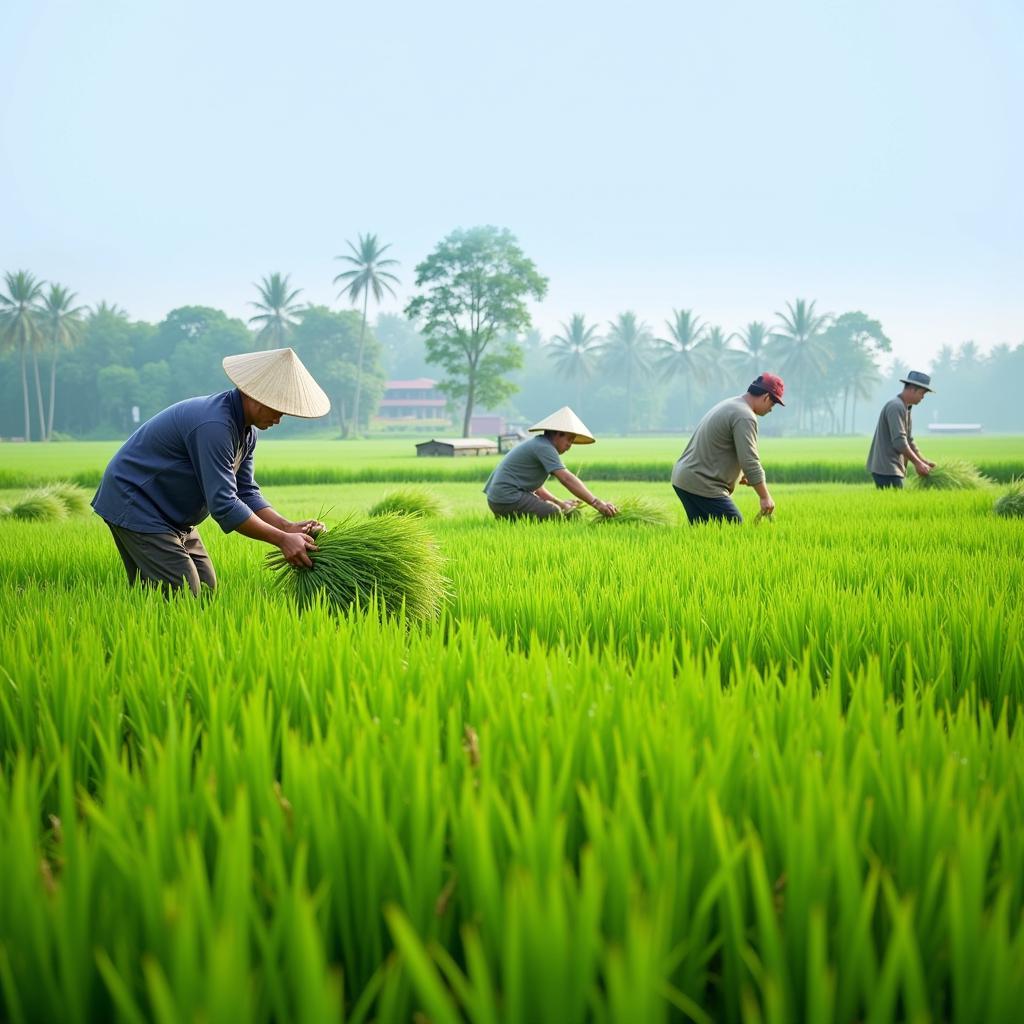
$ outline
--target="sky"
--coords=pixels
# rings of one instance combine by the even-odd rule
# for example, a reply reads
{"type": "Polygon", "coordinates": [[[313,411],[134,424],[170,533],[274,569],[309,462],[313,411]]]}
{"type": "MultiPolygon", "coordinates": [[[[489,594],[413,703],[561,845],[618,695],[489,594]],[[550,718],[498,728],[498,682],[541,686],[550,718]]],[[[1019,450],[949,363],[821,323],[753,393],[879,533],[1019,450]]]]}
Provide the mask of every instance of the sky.
{"type": "Polygon", "coordinates": [[[363,231],[389,242],[403,286],[380,309],[398,313],[413,292],[415,266],[450,231],[483,223],[509,228],[550,283],[546,298],[533,306],[535,324],[548,335],[577,311],[600,324],[632,309],[660,335],[673,309],[691,308],[705,321],[737,332],[753,319],[770,323],[797,297],[816,301],[818,313],[860,310],[881,321],[900,359],[923,369],[941,345],[1024,343],[1024,5],[1018,0],[780,0],[471,2],[193,2],[7,0],[0,28],[0,271],[23,269],[73,288],[82,302],[114,301],[136,317],[156,322],[180,304],[211,305],[247,319],[261,277],[286,272],[304,300],[339,306],[336,258],[363,231]]]}

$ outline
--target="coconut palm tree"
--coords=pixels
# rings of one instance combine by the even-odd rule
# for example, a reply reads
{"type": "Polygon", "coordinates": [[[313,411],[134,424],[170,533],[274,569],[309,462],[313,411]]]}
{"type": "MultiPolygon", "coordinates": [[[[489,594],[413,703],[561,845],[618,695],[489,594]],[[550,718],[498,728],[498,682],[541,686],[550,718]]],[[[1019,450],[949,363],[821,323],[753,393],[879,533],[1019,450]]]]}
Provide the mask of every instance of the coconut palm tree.
{"type": "Polygon", "coordinates": [[[801,391],[809,400],[801,403],[801,416],[812,407],[811,397],[815,394],[813,386],[814,377],[824,374],[828,365],[829,353],[822,336],[831,319],[828,314],[815,314],[815,301],[808,302],[798,298],[795,304],[787,303],[787,313],[776,312],[779,322],[773,333],[772,352],[778,356],[781,371],[792,378],[797,390],[801,391]]]}
{"type": "Polygon", "coordinates": [[[51,365],[49,401],[45,441],[52,437],[55,401],[55,381],[58,353],[61,348],[70,349],[76,344],[80,337],[82,329],[82,315],[87,307],[73,305],[76,294],[61,286],[54,283],[40,305],[40,324],[42,333],[51,346],[51,365]]]}
{"type": "MultiPolygon", "coordinates": [[[[18,348],[20,354],[24,409],[24,436],[26,441],[31,441],[30,406],[26,367],[26,350],[31,348],[34,356],[40,335],[38,303],[44,284],[27,271],[5,273],[6,294],[0,292],[0,339],[6,345],[18,348]]],[[[40,406],[40,420],[43,424],[41,392],[38,386],[38,366],[36,363],[36,380],[40,406]]]]}
{"type": "Polygon", "coordinates": [[[610,322],[607,336],[601,347],[604,365],[619,375],[625,384],[627,405],[626,416],[626,433],[633,425],[633,395],[634,385],[650,373],[653,353],[653,339],[646,324],[638,320],[634,312],[628,311],[619,315],[615,321],[610,322]]]}
{"type": "Polygon", "coordinates": [[[745,357],[731,345],[734,334],[728,334],[718,325],[707,327],[700,344],[700,356],[706,366],[706,381],[715,393],[731,385],[741,363],[745,357]]]}
{"type": "Polygon", "coordinates": [[[678,377],[682,379],[684,394],[684,401],[682,413],[683,426],[687,425],[693,397],[693,385],[706,383],[709,369],[701,347],[706,328],[692,310],[686,309],[679,310],[673,309],[673,319],[665,321],[668,337],[656,339],[655,343],[658,353],[656,365],[666,381],[678,377]]]}
{"type": "Polygon", "coordinates": [[[573,314],[569,323],[561,323],[562,333],[551,337],[548,346],[548,354],[560,372],[576,383],[576,408],[579,412],[583,383],[592,376],[600,346],[600,339],[597,335],[598,325],[587,326],[584,314],[573,314]]]}
{"type": "Polygon", "coordinates": [[[257,347],[271,349],[284,347],[291,330],[296,324],[294,317],[302,307],[294,302],[302,289],[290,290],[289,276],[276,272],[264,278],[257,287],[260,301],[248,303],[261,311],[249,319],[249,324],[260,324],[260,329],[257,335],[257,347]]]}
{"type": "Polygon", "coordinates": [[[773,340],[773,335],[768,327],[762,321],[752,321],[742,330],[736,336],[740,343],[744,358],[744,367],[749,373],[752,379],[768,368],[764,365],[768,349],[773,340]]]}
{"type": "Polygon", "coordinates": [[[352,413],[348,433],[358,428],[362,378],[362,371],[369,296],[371,292],[379,304],[385,291],[394,296],[395,292],[392,283],[399,284],[399,278],[384,268],[398,265],[398,260],[382,257],[391,244],[380,245],[375,234],[359,234],[357,246],[347,240],[350,252],[335,258],[351,265],[351,269],[339,273],[333,280],[334,284],[342,283],[343,287],[339,297],[346,296],[355,306],[362,297],[363,304],[361,328],[357,353],[356,382],[352,413]]]}

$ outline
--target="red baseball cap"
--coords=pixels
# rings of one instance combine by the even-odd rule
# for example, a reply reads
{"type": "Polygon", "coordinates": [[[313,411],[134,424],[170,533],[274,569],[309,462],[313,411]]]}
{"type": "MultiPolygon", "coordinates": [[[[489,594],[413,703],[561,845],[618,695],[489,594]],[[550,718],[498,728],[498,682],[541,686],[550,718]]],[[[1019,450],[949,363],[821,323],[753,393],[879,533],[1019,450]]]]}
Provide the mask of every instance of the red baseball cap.
{"type": "Polygon", "coordinates": [[[781,377],[770,373],[765,373],[760,375],[753,381],[751,386],[759,387],[772,396],[776,403],[783,406],[785,405],[782,399],[784,391],[784,383],[781,377]]]}

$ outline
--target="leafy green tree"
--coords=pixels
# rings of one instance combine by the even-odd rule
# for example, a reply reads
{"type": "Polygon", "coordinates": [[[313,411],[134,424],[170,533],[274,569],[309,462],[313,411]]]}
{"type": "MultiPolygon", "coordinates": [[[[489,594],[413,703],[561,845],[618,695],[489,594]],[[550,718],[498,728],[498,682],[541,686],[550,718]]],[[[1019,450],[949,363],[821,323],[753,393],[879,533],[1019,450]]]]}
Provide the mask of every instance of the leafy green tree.
{"type": "Polygon", "coordinates": [[[118,431],[127,432],[131,430],[131,408],[139,401],[139,374],[134,368],[120,365],[113,365],[100,368],[96,377],[101,414],[108,423],[118,431]]]}
{"type": "Polygon", "coordinates": [[[598,325],[587,325],[584,314],[572,314],[570,322],[561,324],[562,333],[552,336],[547,347],[548,355],[562,374],[576,384],[575,407],[578,413],[582,397],[582,385],[593,376],[597,360],[600,341],[597,335],[598,325]]]}
{"type": "Polygon", "coordinates": [[[629,432],[634,426],[633,401],[635,386],[650,375],[654,353],[652,336],[646,323],[640,322],[632,311],[619,314],[616,320],[610,322],[606,338],[601,347],[603,366],[618,375],[623,383],[626,400],[626,412],[625,433],[629,432]]]}
{"type": "Polygon", "coordinates": [[[70,350],[80,340],[82,332],[82,315],[87,307],[73,305],[76,295],[60,285],[53,283],[43,299],[40,308],[40,328],[51,348],[49,403],[45,439],[49,440],[53,432],[56,386],[56,370],[59,350],[70,350]]]}
{"type": "Polygon", "coordinates": [[[358,246],[347,240],[351,253],[335,257],[350,264],[352,268],[339,273],[333,280],[334,284],[344,283],[342,292],[355,306],[362,297],[363,306],[362,318],[356,362],[356,380],[351,417],[348,421],[350,430],[359,426],[364,349],[369,296],[372,291],[375,300],[379,305],[385,291],[394,296],[395,292],[392,283],[399,284],[399,278],[384,268],[398,265],[398,261],[382,255],[390,248],[390,244],[380,245],[375,234],[360,234],[358,238],[358,246]]]}
{"type": "Polygon", "coordinates": [[[656,365],[665,380],[681,379],[684,398],[682,410],[682,426],[688,425],[692,407],[694,385],[707,383],[709,368],[701,344],[707,328],[690,309],[673,310],[673,319],[665,321],[668,337],[656,339],[657,358],[656,365]]]}
{"type": "Polygon", "coordinates": [[[464,401],[463,436],[468,436],[473,409],[478,403],[493,407],[516,391],[505,375],[522,365],[522,351],[513,335],[531,326],[526,298],[543,299],[548,284],[508,230],[487,226],[451,232],[416,269],[416,287],[423,290],[406,306],[406,316],[420,323],[427,341],[428,361],[440,365],[447,374],[438,387],[453,399],[464,401]]]}
{"type": "Polygon", "coordinates": [[[821,342],[826,351],[829,370],[828,386],[823,386],[819,392],[832,400],[833,425],[842,433],[847,432],[848,410],[855,418],[857,398],[869,398],[881,380],[876,355],[891,352],[891,341],[884,333],[880,323],[860,311],[845,313],[834,319],[823,332],[821,342]],[[840,395],[842,399],[841,411],[838,416],[836,408],[840,395]]]}
{"type": "Polygon", "coordinates": [[[248,304],[261,311],[249,319],[249,323],[259,325],[259,330],[256,337],[257,348],[273,349],[284,347],[295,321],[294,317],[302,307],[294,302],[302,289],[290,289],[289,276],[276,272],[263,278],[260,284],[255,286],[259,293],[259,301],[248,304]]]}
{"type": "Polygon", "coordinates": [[[382,313],[377,318],[374,332],[381,346],[381,357],[390,377],[409,378],[429,376],[432,370],[426,359],[425,340],[413,324],[403,315],[382,313]]]}
{"type": "MultiPolygon", "coordinates": [[[[37,344],[41,336],[38,305],[44,284],[27,271],[5,273],[6,294],[0,292],[0,337],[4,344],[18,349],[20,358],[24,411],[24,437],[26,441],[31,441],[30,405],[26,366],[26,352],[31,349],[34,358],[37,344]]],[[[38,376],[38,365],[36,361],[36,381],[42,433],[45,437],[45,424],[43,420],[41,391],[38,376]]]]}

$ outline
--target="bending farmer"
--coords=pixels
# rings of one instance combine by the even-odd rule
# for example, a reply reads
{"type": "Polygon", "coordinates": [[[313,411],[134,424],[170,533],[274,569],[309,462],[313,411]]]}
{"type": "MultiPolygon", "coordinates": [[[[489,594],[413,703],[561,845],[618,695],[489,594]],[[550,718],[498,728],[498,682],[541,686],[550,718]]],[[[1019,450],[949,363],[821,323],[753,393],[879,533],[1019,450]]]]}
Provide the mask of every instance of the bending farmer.
{"type": "Polygon", "coordinates": [[[530,428],[530,432],[543,432],[540,436],[522,442],[509,451],[491,474],[484,488],[489,507],[496,517],[547,519],[573,509],[582,501],[592,506],[607,518],[616,515],[618,510],[614,505],[596,498],[580,480],[564,466],[561,457],[574,443],[591,444],[596,442],[585,426],[567,405],[530,428]],[[552,474],[580,501],[561,501],[544,487],[545,482],[552,474]]]}
{"type": "Polygon", "coordinates": [[[278,424],[284,414],[308,418],[324,416],[331,407],[328,399],[291,348],[227,356],[222,364],[235,389],[182,401],[153,416],[128,439],[108,464],[91,506],[108,524],[131,583],[140,582],[176,590],[185,584],[198,596],[201,584],[215,589],[217,576],[195,526],[211,514],[224,532],[235,532],[277,546],[292,566],[311,566],[307,551],[317,549],[310,534],[321,527],[315,520],[292,522],[277,514],[262,495],[253,475],[253,456],[258,430],[278,424]]]}
{"type": "Polygon", "coordinates": [[[752,486],[760,496],[760,511],[769,516],[774,510],[775,504],[768,490],[758,451],[758,418],[771,412],[775,405],[783,405],[784,383],[778,376],[766,373],[757,377],[743,394],[720,402],[703,417],[673,470],[672,484],[691,524],[715,519],[741,523],[743,518],[731,497],[737,482],[752,486]]]}
{"type": "Polygon", "coordinates": [[[913,439],[911,409],[931,392],[930,375],[912,370],[900,382],[905,386],[900,394],[887,402],[882,408],[868,455],[867,468],[879,489],[904,487],[907,461],[913,464],[917,473],[925,477],[936,464],[923,458],[913,439]]]}

